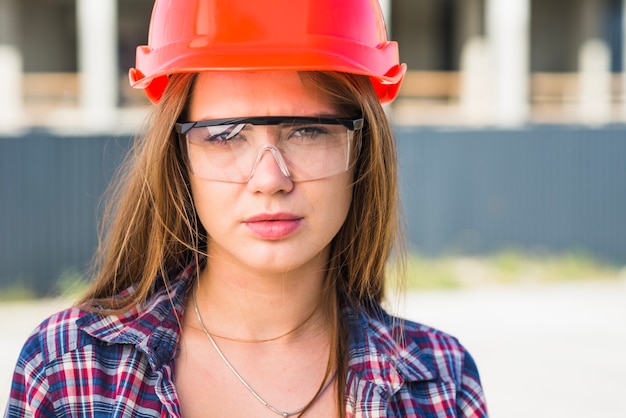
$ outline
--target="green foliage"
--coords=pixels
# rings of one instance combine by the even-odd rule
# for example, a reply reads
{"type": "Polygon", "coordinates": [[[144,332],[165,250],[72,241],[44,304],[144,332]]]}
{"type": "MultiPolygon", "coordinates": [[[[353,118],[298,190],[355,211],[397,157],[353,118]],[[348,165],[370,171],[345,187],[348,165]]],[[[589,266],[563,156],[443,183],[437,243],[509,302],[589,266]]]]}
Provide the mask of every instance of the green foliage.
{"type": "MultiPolygon", "coordinates": [[[[405,265],[400,266],[390,263],[388,267],[388,282],[397,288],[411,290],[454,289],[490,285],[501,285],[519,283],[546,283],[582,280],[617,279],[621,276],[619,267],[602,262],[583,252],[575,252],[558,255],[539,255],[513,250],[504,250],[491,255],[480,257],[454,256],[431,258],[424,257],[416,253],[408,254],[405,265]]],[[[75,268],[70,268],[63,272],[56,281],[54,296],[75,300],[86,289],[89,283],[85,275],[75,268]]],[[[28,300],[34,299],[38,296],[35,290],[27,286],[20,280],[15,280],[11,286],[0,289],[0,302],[28,300]]]]}
{"type": "Polygon", "coordinates": [[[70,268],[63,272],[56,281],[56,294],[61,297],[71,299],[75,299],[80,294],[85,291],[88,285],[88,280],[81,272],[74,268],[70,268]]]}
{"type": "Polygon", "coordinates": [[[16,283],[8,287],[0,289],[0,302],[15,301],[22,301],[35,299],[36,295],[35,291],[19,283],[16,283]]]}
{"type": "Polygon", "coordinates": [[[41,289],[37,289],[32,279],[26,280],[19,278],[9,281],[9,284],[0,288],[0,302],[33,300],[38,298],[59,297],[71,300],[76,299],[87,287],[89,283],[86,277],[76,267],[70,267],[61,273],[56,280],[52,291],[47,290],[42,294],[41,289]]]}
{"type": "Polygon", "coordinates": [[[459,256],[453,257],[426,258],[414,253],[408,255],[405,270],[391,265],[387,271],[392,283],[402,283],[401,276],[406,277],[405,285],[406,289],[444,289],[520,283],[545,283],[581,280],[616,279],[620,277],[620,267],[602,262],[585,253],[579,252],[557,255],[540,255],[514,250],[505,250],[488,256],[476,257],[459,256]]]}
{"type": "Polygon", "coordinates": [[[460,287],[456,277],[447,260],[441,259],[430,259],[422,257],[417,254],[411,254],[406,261],[405,270],[399,266],[390,264],[388,271],[388,276],[393,283],[402,283],[402,276],[407,278],[404,286],[408,289],[447,289],[460,287]]]}

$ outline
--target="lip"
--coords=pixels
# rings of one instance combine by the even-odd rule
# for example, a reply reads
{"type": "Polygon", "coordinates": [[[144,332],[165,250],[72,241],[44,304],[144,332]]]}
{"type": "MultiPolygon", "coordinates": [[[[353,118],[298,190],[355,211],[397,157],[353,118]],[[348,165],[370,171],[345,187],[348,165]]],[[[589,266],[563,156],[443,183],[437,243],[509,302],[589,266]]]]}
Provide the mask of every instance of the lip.
{"type": "Polygon", "coordinates": [[[286,238],[296,232],[301,226],[303,222],[303,217],[294,214],[293,213],[267,213],[255,215],[245,219],[242,223],[256,236],[262,239],[271,240],[278,240],[286,238]]]}

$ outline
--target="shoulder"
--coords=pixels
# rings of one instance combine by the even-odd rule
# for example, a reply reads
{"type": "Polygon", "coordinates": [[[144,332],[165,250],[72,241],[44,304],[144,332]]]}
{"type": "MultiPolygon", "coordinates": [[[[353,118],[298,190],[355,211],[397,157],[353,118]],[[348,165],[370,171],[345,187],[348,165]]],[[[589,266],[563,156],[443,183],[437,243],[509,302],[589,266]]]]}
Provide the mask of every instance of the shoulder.
{"type": "Polygon", "coordinates": [[[396,316],[390,314],[378,306],[374,313],[363,310],[344,309],[348,322],[352,322],[352,329],[356,325],[361,334],[360,338],[367,338],[378,347],[384,350],[393,352],[410,347],[418,347],[422,352],[427,354],[446,353],[451,356],[456,356],[466,351],[457,338],[447,333],[432,327],[396,316]]]}
{"type": "Polygon", "coordinates": [[[422,354],[430,357],[441,364],[442,360],[452,366],[460,365],[468,354],[467,350],[456,337],[445,332],[423,324],[394,317],[392,317],[392,328],[394,334],[400,335],[400,342],[406,349],[413,345],[417,346],[422,354]]]}
{"type": "Polygon", "coordinates": [[[402,365],[430,370],[434,376],[446,379],[458,380],[466,361],[473,361],[467,350],[456,337],[440,330],[426,325],[388,314],[382,310],[375,315],[363,315],[360,321],[369,334],[369,339],[378,351],[391,358],[397,358],[402,365]]]}
{"type": "Polygon", "coordinates": [[[78,320],[88,313],[78,308],[72,307],[54,314],[47,318],[38,326],[33,331],[22,348],[21,360],[26,361],[32,358],[40,357],[43,362],[47,363],[67,352],[75,350],[79,345],[84,344],[84,336],[77,324],[78,320]]]}
{"type": "Polygon", "coordinates": [[[24,344],[14,370],[7,410],[11,416],[22,416],[23,411],[37,411],[37,414],[55,416],[74,416],[88,410],[97,410],[106,415],[115,408],[142,408],[158,410],[158,402],[153,388],[156,377],[151,369],[146,351],[140,345],[124,342],[124,326],[114,317],[102,316],[77,308],[69,308],[49,317],[38,326],[24,344]],[[104,339],[95,333],[94,324],[102,335],[116,336],[118,343],[104,339]],[[133,406],[125,404],[125,400],[136,398],[135,394],[141,392],[141,396],[133,406]]]}
{"type": "MultiPolygon", "coordinates": [[[[398,333],[402,337],[398,343],[401,348],[398,357],[401,362],[407,365],[423,364],[428,366],[433,373],[433,379],[428,382],[421,382],[415,381],[410,385],[413,396],[425,387],[430,391],[434,390],[441,394],[440,398],[430,398],[432,409],[443,407],[445,402],[438,403],[437,399],[445,400],[446,387],[454,388],[454,396],[449,397],[449,408],[455,410],[455,416],[472,417],[487,417],[487,408],[483,390],[477,366],[471,354],[456,337],[434,328],[415,322],[404,320],[400,320],[398,333]]],[[[394,323],[398,318],[390,317],[394,323]]]]}
{"type": "MultiPolygon", "coordinates": [[[[100,339],[86,331],[85,324],[91,323],[97,315],[76,307],[72,307],[54,314],[44,320],[40,325],[35,328],[23,346],[16,365],[16,374],[23,373],[26,382],[36,383],[44,387],[56,381],[67,381],[97,370],[115,366],[106,360],[120,356],[121,351],[128,350],[131,346],[116,345],[100,339]]],[[[100,317],[102,321],[107,323],[111,327],[116,326],[111,318],[100,317]]],[[[54,391],[54,386],[49,389],[54,391]]]]}
{"type": "Polygon", "coordinates": [[[423,361],[428,361],[436,375],[436,380],[440,382],[450,382],[455,389],[455,402],[456,416],[470,417],[484,417],[488,416],[485,398],[477,365],[469,351],[461,344],[457,338],[439,330],[417,323],[405,320],[402,329],[406,340],[403,344],[408,357],[420,356],[423,361]]]}
{"type": "Polygon", "coordinates": [[[42,414],[56,415],[54,403],[56,398],[54,394],[64,391],[58,387],[58,382],[65,382],[62,386],[72,385],[71,378],[77,374],[73,373],[78,367],[79,362],[71,359],[72,355],[80,352],[80,348],[89,344],[89,337],[79,329],[77,322],[87,313],[77,308],[69,308],[50,316],[35,328],[23,346],[14,369],[9,400],[7,407],[7,412],[11,416],[21,416],[28,411],[37,411],[42,414]]]}
{"type": "Polygon", "coordinates": [[[155,290],[145,302],[121,313],[98,313],[78,307],[65,309],[45,319],[32,333],[24,345],[14,370],[8,406],[9,416],[22,416],[25,411],[35,411],[42,415],[78,416],[81,411],[99,411],[108,416],[112,410],[135,414],[143,410],[148,415],[161,410],[159,397],[156,392],[157,382],[161,381],[161,389],[169,398],[174,393],[171,378],[171,366],[176,353],[180,328],[178,319],[182,314],[190,271],[189,267],[176,278],[155,284],[155,290]]]}
{"type": "Polygon", "coordinates": [[[356,312],[348,310],[350,337],[350,355],[351,367],[363,378],[376,382],[384,382],[388,391],[395,393],[391,407],[403,412],[419,410],[421,415],[430,416],[427,412],[446,410],[448,414],[442,416],[467,416],[482,417],[486,416],[486,407],[480,379],[476,365],[471,355],[456,337],[432,327],[391,315],[379,308],[374,315],[363,311],[356,312]]]}
{"type": "Polygon", "coordinates": [[[379,309],[374,315],[362,311],[353,316],[350,334],[351,360],[360,376],[375,382],[386,382],[384,386],[388,392],[395,394],[391,396],[390,408],[400,415],[441,416],[487,417],[487,412],[484,395],[476,365],[471,355],[456,337],[435,328],[397,317],[379,309]]]}
{"type": "Polygon", "coordinates": [[[123,315],[111,315],[99,314],[77,307],[70,307],[54,314],[45,319],[34,329],[24,345],[20,357],[20,361],[27,361],[32,358],[40,358],[42,363],[50,364],[73,352],[95,346],[109,346],[115,338],[122,339],[122,335],[128,332],[139,313],[134,309],[123,315]]]}
{"type": "MultiPolygon", "coordinates": [[[[115,345],[122,346],[134,346],[151,354],[151,349],[156,347],[158,342],[174,345],[180,331],[177,319],[182,316],[186,291],[193,266],[187,268],[172,280],[161,280],[146,301],[120,313],[106,312],[94,312],[86,307],[71,307],[48,317],[35,329],[25,344],[20,359],[25,360],[39,355],[44,363],[50,363],[71,352],[90,346],[110,347],[115,345]]],[[[123,291],[119,296],[124,296],[134,291],[132,287],[123,291]]],[[[160,357],[170,353],[159,352],[160,357]]]]}

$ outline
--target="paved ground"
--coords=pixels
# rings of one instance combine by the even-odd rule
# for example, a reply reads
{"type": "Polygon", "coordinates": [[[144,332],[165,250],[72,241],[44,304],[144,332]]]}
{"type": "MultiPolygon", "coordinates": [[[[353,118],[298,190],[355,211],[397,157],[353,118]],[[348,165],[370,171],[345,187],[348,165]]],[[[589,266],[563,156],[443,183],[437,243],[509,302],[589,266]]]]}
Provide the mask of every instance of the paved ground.
{"type": "MultiPolygon", "coordinates": [[[[481,372],[492,418],[589,418],[626,418],[626,296],[626,281],[602,282],[495,288],[456,291],[411,293],[399,309],[405,316],[439,328],[457,336],[473,354],[481,372]]],[[[5,404],[12,368],[21,345],[31,329],[46,315],[64,306],[59,300],[33,303],[0,304],[0,327],[2,334],[0,345],[0,406],[5,404]]]]}
{"type": "Polygon", "coordinates": [[[626,405],[623,400],[626,393],[626,282],[565,284],[536,287],[519,287],[450,292],[413,294],[407,297],[404,310],[406,316],[437,327],[457,336],[473,355],[480,370],[492,417],[501,418],[596,418],[626,418],[626,405]]]}

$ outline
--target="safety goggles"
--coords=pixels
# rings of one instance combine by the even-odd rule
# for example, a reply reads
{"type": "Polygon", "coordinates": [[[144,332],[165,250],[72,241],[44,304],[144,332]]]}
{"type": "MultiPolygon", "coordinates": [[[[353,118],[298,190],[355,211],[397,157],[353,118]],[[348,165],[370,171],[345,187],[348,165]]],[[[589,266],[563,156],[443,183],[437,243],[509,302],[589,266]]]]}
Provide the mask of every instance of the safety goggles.
{"type": "Polygon", "coordinates": [[[354,119],[270,116],[272,117],[252,117],[206,120],[194,122],[176,123],[175,127],[185,151],[191,173],[196,177],[208,180],[238,183],[246,183],[254,174],[257,166],[267,152],[273,157],[283,174],[294,181],[309,181],[328,177],[348,171],[352,162],[355,145],[355,133],[363,128],[363,118],[354,119]]]}

